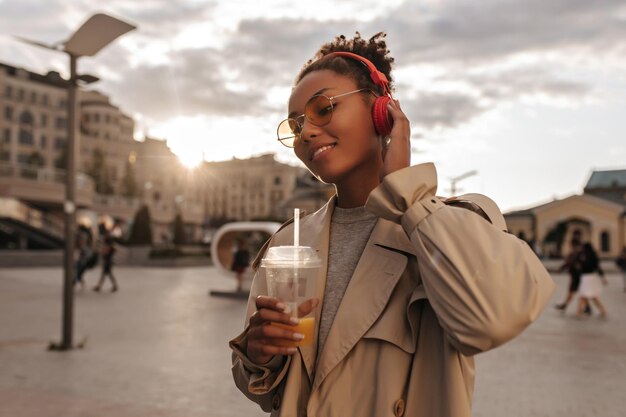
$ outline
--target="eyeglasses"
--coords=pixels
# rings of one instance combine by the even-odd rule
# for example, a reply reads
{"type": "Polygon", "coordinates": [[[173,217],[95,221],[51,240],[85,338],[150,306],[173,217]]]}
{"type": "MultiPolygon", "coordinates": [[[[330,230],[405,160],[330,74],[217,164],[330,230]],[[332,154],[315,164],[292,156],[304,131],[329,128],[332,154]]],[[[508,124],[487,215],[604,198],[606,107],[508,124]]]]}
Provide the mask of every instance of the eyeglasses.
{"type": "Polygon", "coordinates": [[[278,139],[285,147],[293,148],[296,141],[300,139],[301,134],[305,118],[309,122],[316,126],[323,126],[329,123],[331,120],[334,107],[334,99],[365,91],[371,91],[370,89],[364,88],[329,97],[322,94],[315,95],[308,100],[305,106],[305,110],[303,114],[295,118],[289,118],[282,121],[278,126],[277,133],[278,139]]]}

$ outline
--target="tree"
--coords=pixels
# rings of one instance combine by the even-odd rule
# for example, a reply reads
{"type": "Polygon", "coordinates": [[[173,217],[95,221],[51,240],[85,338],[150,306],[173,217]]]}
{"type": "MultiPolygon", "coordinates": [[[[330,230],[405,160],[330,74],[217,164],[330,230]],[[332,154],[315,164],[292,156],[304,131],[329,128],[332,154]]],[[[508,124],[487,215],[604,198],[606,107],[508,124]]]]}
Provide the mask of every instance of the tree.
{"type": "Polygon", "coordinates": [[[183,222],[182,217],[179,212],[175,217],[174,224],[173,244],[177,245],[181,245],[186,243],[186,235],[183,222]]]}
{"type": "Polygon", "coordinates": [[[153,240],[151,226],[151,221],[149,209],[146,205],[143,205],[136,214],[133,222],[127,244],[131,246],[151,245],[153,240]]]}
{"type": "Polygon", "coordinates": [[[59,155],[55,160],[54,163],[55,168],[65,170],[67,169],[68,154],[67,151],[67,145],[66,142],[63,146],[59,155]]]}
{"type": "Polygon", "coordinates": [[[37,168],[44,166],[45,162],[44,158],[38,151],[34,151],[30,154],[29,154],[25,164],[28,168],[22,169],[22,175],[27,178],[37,178],[37,168]]]}
{"type": "Polygon", "coordinates": [[[42,167],[45,163],[44,157],[37,151],[34,151],[30,154],[29,155],[26,163],[31,166],[40,167],[42,167]]]}
{"type": "Polygon", "coordinates": [[[129,197],[137,197],[139,194],[139,189],[135,177],[134,166],[127,160],[124,175],[122,179],[122,195],[129,197]]]}
{"type": "Polygon", "coordinates": [[[113,187],[110,180],[110,171],[105,162],[105,157],[103,153],[99,148],[94,148],[92,156],[92,160],[87,170],[87,174],[92,177],[95,183],[96,192],[100,194],[113,194],[113,187]]]}

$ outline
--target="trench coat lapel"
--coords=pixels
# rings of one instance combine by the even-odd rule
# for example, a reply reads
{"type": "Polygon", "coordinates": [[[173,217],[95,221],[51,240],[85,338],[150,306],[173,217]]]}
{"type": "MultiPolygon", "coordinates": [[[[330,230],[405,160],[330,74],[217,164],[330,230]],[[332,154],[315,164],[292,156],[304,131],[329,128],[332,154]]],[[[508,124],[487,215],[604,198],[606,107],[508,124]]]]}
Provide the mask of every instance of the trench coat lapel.
{"type": "MultiPolygon", "coordinates": [[[[312,247],[318,254],[322,262],[317,278],[316,296],[321,301],[316,309],[315,318],[316,329],[314,334],[318,335],[318,329],[320,320],[321,306],[325,289],[326,276],[328,265],[329,233],[332,214],[335,205],[336,197],[332,197],[324,207],[301,222],[300,240],[302,245],[306,245],[312,247]]],[[[317,335],[315,341],[309,345],[299,347],[300,354],[304,363],[310,381],[312,381],[317,353],[317,335]]]]}
{"type": "Polygon", "coordinates": [[[373,231],[354,272],[338,310],[332,325],[323,350],[320,355],[315,374],[313,390],[320,386],[326,376],[347,354],[378,318],[384,309],[393,290],[407,265],[407,256],[402,252],[414,254],[414,249],[401,226],[380,218],[373,231]]]}

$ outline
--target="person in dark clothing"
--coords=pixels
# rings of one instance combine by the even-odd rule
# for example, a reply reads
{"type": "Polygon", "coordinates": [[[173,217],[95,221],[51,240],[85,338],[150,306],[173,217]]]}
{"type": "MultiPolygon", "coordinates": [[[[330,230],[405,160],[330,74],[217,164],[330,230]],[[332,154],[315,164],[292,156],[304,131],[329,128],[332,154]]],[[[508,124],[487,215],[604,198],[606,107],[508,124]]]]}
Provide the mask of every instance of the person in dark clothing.
{"type": "Polygon", "coordinates": [[[231,270],[235,272],[237,281],[237,291],[241,293],[243,285],[244,274],[250,263],[250,254],[247,248],[246,240],[240,239],[237,242],[237,250],[234,255],[233,263],[231,269],[231,270]]]}
{"type": "Polygon", "coordinates": [[[599,259],[595,251],[590,243],[584,243],[581,258],[582,271],[581,282],[579,289],[579,304],[576,316],[580,318],[588,305],[590,300],[594,302],[600,311],[600,317],[605,319],[607,315],[606,310],[600,298],[601,288],[600,279],[604,285],[607,285],[607,281],[601,268],[599,263],[599,259]]]}
{"type": "Polygon", "coordinates": [[[93,237],[91,231],[91,229],[83,225],[79,225],[76,235],[76,249],[78,253],[75,263],[75,278],[74,285],[80,285],[82,291],[85,286],[83,276],[86,270],[90,268],[90,263],[93,263],[93,237]]]}
{"type": "MultiPolygon", "coordinates": [[[[571,250],[564,262],[558,270],[560,272],[567,270],[570,275],[570,280],[568,293],[564,302],[556,305],[556,309],[564,312],[578,290],[582,273],[582,262],[581,258],[582,252],[582,246],[580,240],[575,237],[571,240],[571,250]]],[[[591,312],[589,309],[589,315],[591,312]]]]}
{"type": "Polygon", "coordinates": [[[102,258],[102,272],[98,284],[92,290],[97,292],[101,290],[103,284],[106,277],[110,279],[112,285],[111,292],[115,292],[118,291],[118,285],[112,271],[113,263],[113,257],[116,250],[111,236],[106,235],[104,239],[103,245],[101,250],[102,258]]]}
{"type": "Polygon", "coordinates": [[[626,247],[624,247],[621,252],[620,256],[617,258],[616,263],[622,274],[623,280],[623,289],[626,293],[626,247]]]}

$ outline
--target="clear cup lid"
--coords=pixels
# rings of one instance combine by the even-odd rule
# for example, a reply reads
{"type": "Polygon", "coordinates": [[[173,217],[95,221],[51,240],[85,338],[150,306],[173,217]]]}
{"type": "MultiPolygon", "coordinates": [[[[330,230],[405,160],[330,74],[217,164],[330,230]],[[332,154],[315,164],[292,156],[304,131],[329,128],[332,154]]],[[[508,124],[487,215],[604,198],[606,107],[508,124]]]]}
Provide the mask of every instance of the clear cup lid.
{"type": "Polygon", "coordinates": [[[321,261],[315,250],[313,248],[306,246],[277,246],[269,248],[261,262],[261,267],[308,267],[312,268],[321,266],[321,261]]]}

